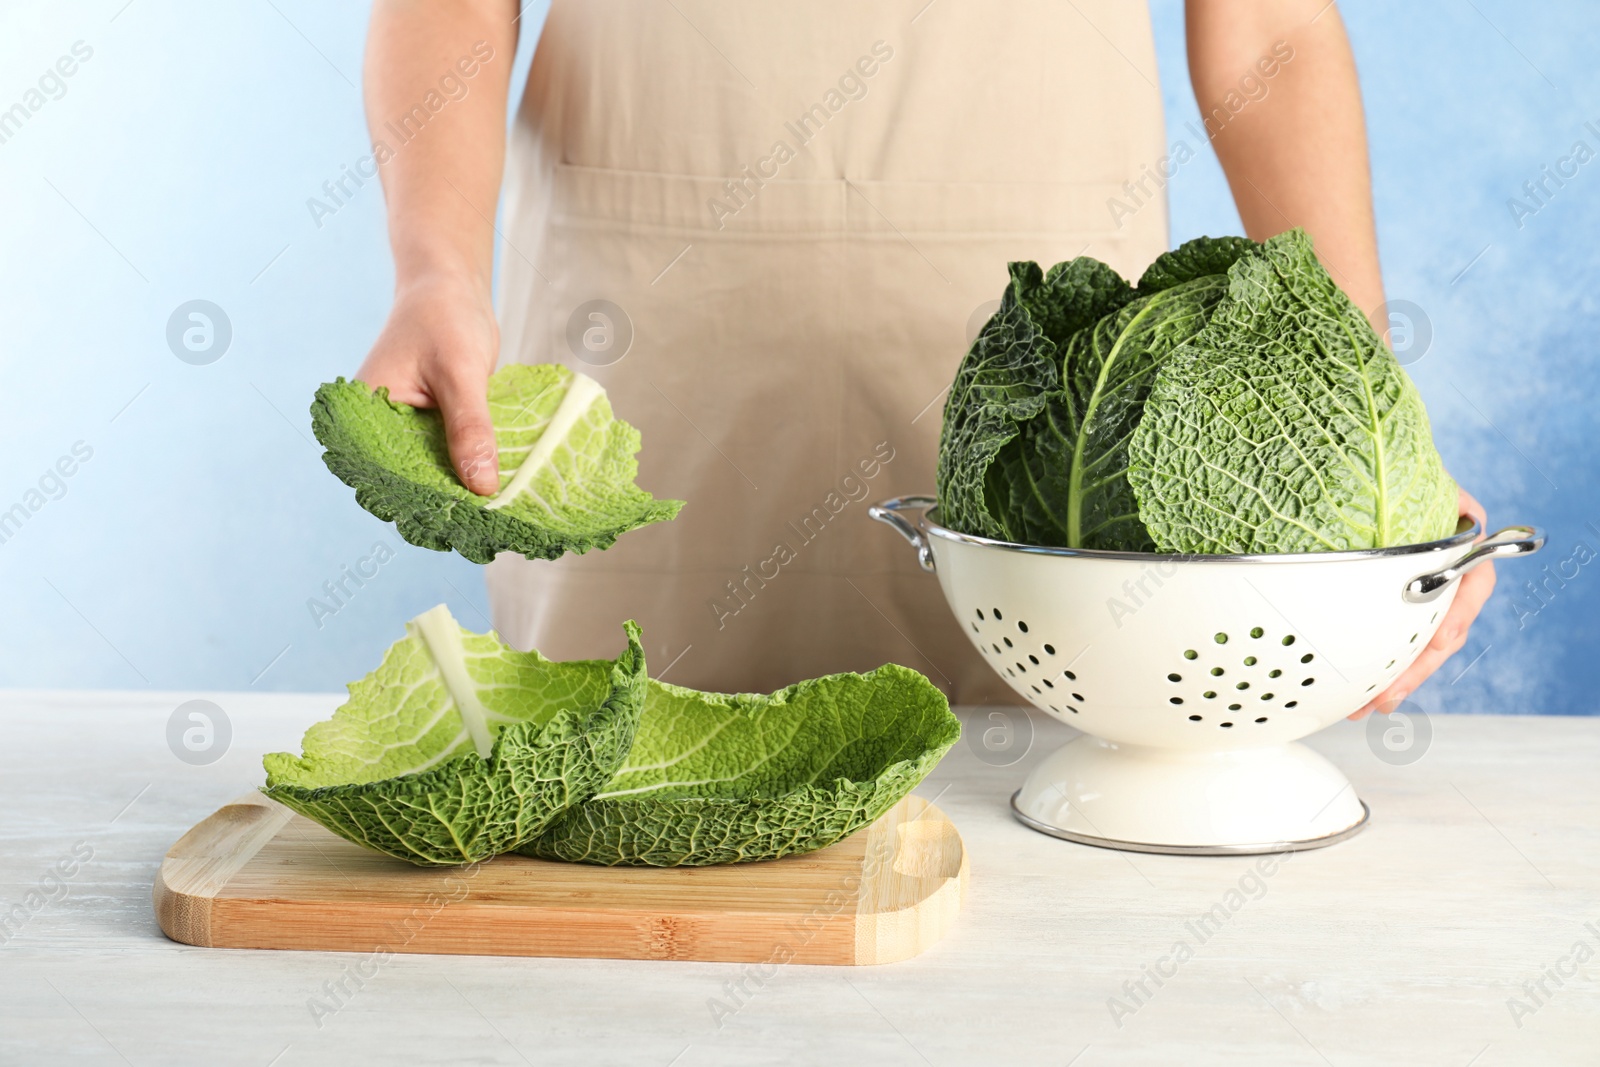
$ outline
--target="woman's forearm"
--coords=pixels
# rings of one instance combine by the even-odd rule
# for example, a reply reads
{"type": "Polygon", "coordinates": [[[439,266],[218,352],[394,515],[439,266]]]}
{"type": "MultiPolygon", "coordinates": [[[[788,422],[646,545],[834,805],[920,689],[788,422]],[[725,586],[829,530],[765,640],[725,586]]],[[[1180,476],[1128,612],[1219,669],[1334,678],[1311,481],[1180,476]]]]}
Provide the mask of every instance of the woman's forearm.
{"type": "Polygon", "coordinates": [[[1312,237],[1322,261],[1357,306],[1373,317],[1384,300],[1377,250],[1364,115],[1353,58],[1338,9],[1327,0],[1187,0],[1188,55],[1194,92],[1249,237],[1259,240],[1294,227],[1304,228],[1312,237]]]}
{"type": "Polygon", "coordinates": [[[375,0],[370,20],[364,75],[366,111],[381,175],[396,273],[396,294],[387,321],[356,376],[368,385],[387,389],[390,400],[441,410],[452,462],[464,485],[483,496],[498,491],[498,456],[485,388],[498,355],[498,332],[490,299],[495,215],[505,153],[506,100],[516,40],[516,0],[375,0]]]}
{"type": "Polygon", "coordinates": [[[364,72],[365,109],[382,180],[398,290],[436,275],[451,275],[487,290],[492,272],[494,217],[504,161],[507,96],[517,32],[515,0],[376,0],[371,13],[364,72]]]}

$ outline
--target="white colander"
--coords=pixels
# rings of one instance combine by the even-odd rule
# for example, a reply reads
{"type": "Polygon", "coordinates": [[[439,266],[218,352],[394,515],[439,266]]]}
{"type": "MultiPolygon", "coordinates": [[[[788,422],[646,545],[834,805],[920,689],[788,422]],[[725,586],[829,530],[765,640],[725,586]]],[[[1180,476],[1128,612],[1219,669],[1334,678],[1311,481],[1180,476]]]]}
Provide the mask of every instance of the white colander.
{"type": "Polygon", "coordinates": [[[870,507],[871,516],[894,527],[916,548],[922,567],[936,573],[948,603],[970,640],[1018,694],[1035,707],[1085,733],[1040,763],[1011,800],[1017,818],[1035,830],[1078,842],[1141,851],[1199,854],[1272,852],[1325,846],[1359,831],[1368,811],[1337,767],[1296,741],[1357,711],[1406,669],[1428,643],[1456,594],[1457,578],[1488,559],[1536,552],[1545,539],[1538,528],[1514,525],[1474,544],[1478,529],[1465,520],[1457,534],[1443,541],[1378,550],[1284,555],[1191,556],[1030,547],[960,534],[937,524],[934,498],[908,495],[870,507]],[[901,512],[920,509],[916,523],[901,512]]]}

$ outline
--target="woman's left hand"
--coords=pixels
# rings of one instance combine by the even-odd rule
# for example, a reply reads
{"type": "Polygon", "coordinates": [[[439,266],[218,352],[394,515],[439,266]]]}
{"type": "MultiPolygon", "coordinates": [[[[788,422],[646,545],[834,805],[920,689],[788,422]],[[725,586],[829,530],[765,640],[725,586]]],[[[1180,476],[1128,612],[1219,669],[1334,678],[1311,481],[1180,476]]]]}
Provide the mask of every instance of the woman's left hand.
{"type": "MultiPolygon", "coordinates": [[[[1361,719],[1375,710],[1386,714],[1394,709],[1465,643],[1471,625],[1494,589],[1496,578],[1492,563],[1485,563],[1468,572],[1461,580],[1455,599],[1429,644],[1414,663],[1370,703],[1348,718],[1361,719]]],[[[1480,526],[1480,539],[1487,530],[1486,514],[1482,505],[1462,488],[1459,492],[1459,513],[1474,519],[1480,526]]]]}

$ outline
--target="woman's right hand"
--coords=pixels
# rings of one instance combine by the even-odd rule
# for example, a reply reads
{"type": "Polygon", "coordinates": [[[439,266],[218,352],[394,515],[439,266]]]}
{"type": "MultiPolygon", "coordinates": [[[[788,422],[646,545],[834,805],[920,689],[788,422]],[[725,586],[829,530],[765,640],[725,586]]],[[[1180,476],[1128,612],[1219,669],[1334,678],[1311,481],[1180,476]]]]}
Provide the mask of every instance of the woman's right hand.
{"type": "Polygon", "coordinates": [[[387,386],[390,399],[421,408],[441,409],[451,460],[463,484],[477,494],[491,496],[499,490],[498,454],[487,402],[487,381],[497,361],[499,338],[488,287],[463,275],[435,274],[400,285],[384,328],[356,375],[370,387],[387,386]]]}

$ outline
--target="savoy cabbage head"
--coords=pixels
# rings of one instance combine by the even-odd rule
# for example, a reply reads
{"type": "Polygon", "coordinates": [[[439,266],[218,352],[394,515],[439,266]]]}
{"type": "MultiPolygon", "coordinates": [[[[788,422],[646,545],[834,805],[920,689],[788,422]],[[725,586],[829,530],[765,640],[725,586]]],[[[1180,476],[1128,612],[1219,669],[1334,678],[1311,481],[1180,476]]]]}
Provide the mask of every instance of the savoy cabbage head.
{"type": "Polygon", "coordinates": [[[1228,554],[1358,549],[1430,541],[1454,532],[1457,494],[1434,447],[1420,397],[1394,356],[1320,265],[1305,233],[1291,230],[1260,245],[1242,238],[1200,238],[1156,259],[1134,288],[1087,256],[1053,268],[1046,277],[1104,278],[1098,318],[1087,323],[1054,309],[1052,288],[1018,284],[1040,274],[1034,264],[1014,264],[1008,296],[961,365],[947,407],[938,470],[940,517],[951,529],[1020,543],[1113,550],[1228,554]]]}
{"type": "Polygon", "coordinates": [[[657,499],[634,484],[640,440],[638,430],[614,416],[605,393],[596,382],[559,364],[510,365],[492,375],[487,395],[499,453],[500,492],[492,498],[478,496],[459,482],[451,463],[440,413],[390,401],[386,389],[370,390],[361,382],[339,379],[318,388],[312,407],[314,433],[325,448],[324,462],[339,479],[355,489],[358,504],[381,519],[395,522],[400,535],[411,544],[442,551],[454,550],[473,562],[488,563],[501,551],[519,552],[528,558],[553,559],[566,553],[609,548],[622,533],[675,516],[684,502],[657,499]]]}

